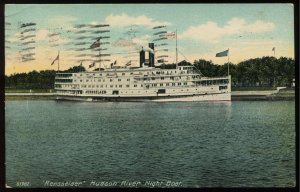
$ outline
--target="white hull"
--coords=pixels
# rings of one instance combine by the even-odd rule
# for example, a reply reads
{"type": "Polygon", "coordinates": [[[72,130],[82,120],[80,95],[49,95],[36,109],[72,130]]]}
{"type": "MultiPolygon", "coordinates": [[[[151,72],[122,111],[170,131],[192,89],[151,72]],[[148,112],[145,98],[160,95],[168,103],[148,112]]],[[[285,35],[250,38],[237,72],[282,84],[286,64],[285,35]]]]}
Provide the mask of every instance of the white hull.
{"type": "Polygon", "coordinates": [[[59,100],[81,101],[87,101],[89,102],[94,101],[92,102],[98,101],[102,102],[111,101],[117,101],[121,102],[124,101],[130,101],[139,102],[137,101],[145,102],[149,101],[156,102],[176,102],[197,101],[230,101],[231,99],[231,94],[229,93],[218,93],[216,94],[197,95],[181,96],[174,96],[154,97],[92,97],[72,96],[57,96],[56,99],[59,100]]]}
{"type": "Polygon", "coordinates": [[[194,101],[230,101],[231,99],[231,94],[229,93],[221,93],[223,94],[219,94],[203,95],[189,96],[177,98],[169,98],[157,99],[153,101],[162,102],[177,102],[194,101]]]}

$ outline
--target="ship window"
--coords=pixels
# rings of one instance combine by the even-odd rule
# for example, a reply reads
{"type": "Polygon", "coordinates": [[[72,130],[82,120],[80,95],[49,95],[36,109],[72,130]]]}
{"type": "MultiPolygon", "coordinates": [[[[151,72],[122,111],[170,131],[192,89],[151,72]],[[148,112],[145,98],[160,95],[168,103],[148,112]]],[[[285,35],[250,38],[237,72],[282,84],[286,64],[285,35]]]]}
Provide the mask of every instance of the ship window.
{"type": "Polygon", "coordinates": [[[126,85],[126,87],[129,87],[129,85],[126,85]]]}
{"type": "Polygon", "coordinates": [[[118,79],[118,81],[121,81],[121,79],[118,79]]]}
{"type": "Polygon", "coordinates": [[[130,79],[127,79],[127,81],[130,81],[130,79]]]}
{"type": "Polygon", "coordinates": [[[164,77],[161,77],[161,80],[164,80],[164,77]]]}
{"type": "Polygon", "coordinates": [[[86,81],[87,82],[89,82],[88,78],[86,81]]]}
{"type": "Polygon", "coordinates": [[[122,73],[122,76],[126,75],[124,74],[126,73],[122,73]]]}
{"type": "Polygon", "coordinates": [[[114,81],[112,80],[114,79],[110,79],[110,82],[114,81]]]}
{"type": "Polygon", "coordinates": [[[187,85],[186,81],[184,84],[185,85],[187,85]]]}
{"type": "Polygon", "coordinates": [[[166,83],[166,86],[169,86],[169,83],[166,83]]]}
{"type": "Polygon", "coordinates": [[[166,90],[164,89],[158,89],[158,93],[157,91],[158,94],[162,94],[166,93],[166,90]]]}
{"type": "Polygon", "coordinates": [[[88,85],[88,88],[91,88],[91,85],[88,85]]]}
{"type": "Polygon", "coordinates": [[[135,85],[134,83],[134,87],[137,87],[136,83],[135,85]]]}
{"type": "Polygon", "coordinates": [[[143,87],[142,83],[141,86],[142,87],[143,87]]]}
{"type": "Polygon", "coordinates": [[[172,86],[175,86],[175,83],[172,83],[172,86]]]}
{"type": "Polygon", "coordinates": [[[103,85],[101,85],[101,88],[103,88],[103,85]]]}
{"type": "Polygon", "coordinates": [[[110,85],[111,88],[113,88],[113,85],[110,85]]]}
{"type": "Polygon", "coordinates": [[[152,77],[151,80],[155,80],[155,77],[152,77]]]}
{"type": "Polygon", "coordinates": [[[227,89],[227,86],[219,86],[219,90],[227,89]]]}
{"type": "Polygon", "coordinates": [[[99,80],[98,78],[98,82],[101,82],[100,78],[99,80]]]}
{"type": "Polygon", "coordinates": [[[163,86],[163,83],[161,83],[160,86],[163,86]]]}
{"type": "Polygon", "coordinates": [[[82,80],[79,81],[82,82],[82,80]]]}
{"type": "Polygon", "coordinates": [[[122,88],[122,85],[119,85],[120,88],[122,88]]]}
{"type": "Polygon", "coordinates": [[[178,85],[181,85],[181,83],[178,83],[178,85]]]}

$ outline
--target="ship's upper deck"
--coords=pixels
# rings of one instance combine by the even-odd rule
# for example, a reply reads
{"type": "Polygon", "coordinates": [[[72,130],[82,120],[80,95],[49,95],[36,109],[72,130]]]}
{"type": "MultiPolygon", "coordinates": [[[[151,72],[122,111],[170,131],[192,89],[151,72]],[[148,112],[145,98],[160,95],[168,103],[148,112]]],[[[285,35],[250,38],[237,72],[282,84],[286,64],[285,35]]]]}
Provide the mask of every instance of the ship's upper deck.
{"type": "MultiPolygon", "coordinates": [[[[112,72],[124,72],[141,71],[181,71],[186,70],[190,71],[192,70],[196,70],[194,66],[180,66],[176,69],[167,69],[156,67],[150,67],[144,66],[146,67],[124,67],[116,68],[118,67],[112,68],[106,68],[99,70],[90,71],[76,72],[77,73],[95,73],[112,72]]],[[[60,72],[56,74],[71,74],[73,73],[67,72],[60,72]]]]}

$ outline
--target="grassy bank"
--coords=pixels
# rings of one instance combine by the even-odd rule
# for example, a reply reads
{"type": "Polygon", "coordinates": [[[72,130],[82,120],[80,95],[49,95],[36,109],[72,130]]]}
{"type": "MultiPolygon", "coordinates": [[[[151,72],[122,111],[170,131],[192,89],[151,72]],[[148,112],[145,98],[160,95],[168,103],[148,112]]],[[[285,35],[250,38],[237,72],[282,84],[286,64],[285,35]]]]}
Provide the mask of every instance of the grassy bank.
{"type": "Polygon", "coordinates": [[[234,86],[231,87],[232,91],[264,91],[275,90],[278,88],[274,87],[276,88],[272,87],[232,87],[234,86]]]}
{"type": "Polygon", "coordinates": [[[5,96],[5,101],[18,100],[52,100],[56,97],[52,96],[18,96],[20,95],[16,96],[15,95],[13,96],[5,96]]]}
{"type": "MultiPolygon", "coordinates": [[[[293,88],[288,88],[286,89],[282,89],[275,93],[270,95],[232,95],[231,97],[232,101],[288,101],[295,100],[295,89],[293,88]]],[[[259,90],[250,90],[253,91],[259,91],[259,90]]]]}
{"type": "Polygon", "coordinates": [[[5,93],[31,93],[29,92],[34,93],[52,93],[55,91],[52,89],[19,89],[9,88],[5,88],[5,93]]]}

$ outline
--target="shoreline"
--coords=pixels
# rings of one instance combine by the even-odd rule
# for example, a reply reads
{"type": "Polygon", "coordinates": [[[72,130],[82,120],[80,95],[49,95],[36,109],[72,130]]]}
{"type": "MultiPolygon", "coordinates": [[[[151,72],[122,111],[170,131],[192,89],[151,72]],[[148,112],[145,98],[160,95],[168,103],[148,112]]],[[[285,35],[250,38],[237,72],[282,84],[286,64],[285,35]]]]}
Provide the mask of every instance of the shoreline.
{"type": "MultiPolygon", "coordinates": [[[[271,91],[232,91],[231,98],[232,101],[290,101],[295,100],[295,90],[283,91],[269,90],[271,91]]],[[[54,100],[55,98],[54,94],[52,93],[5,93],[5,101],[18,100],[54,100]]]]}

